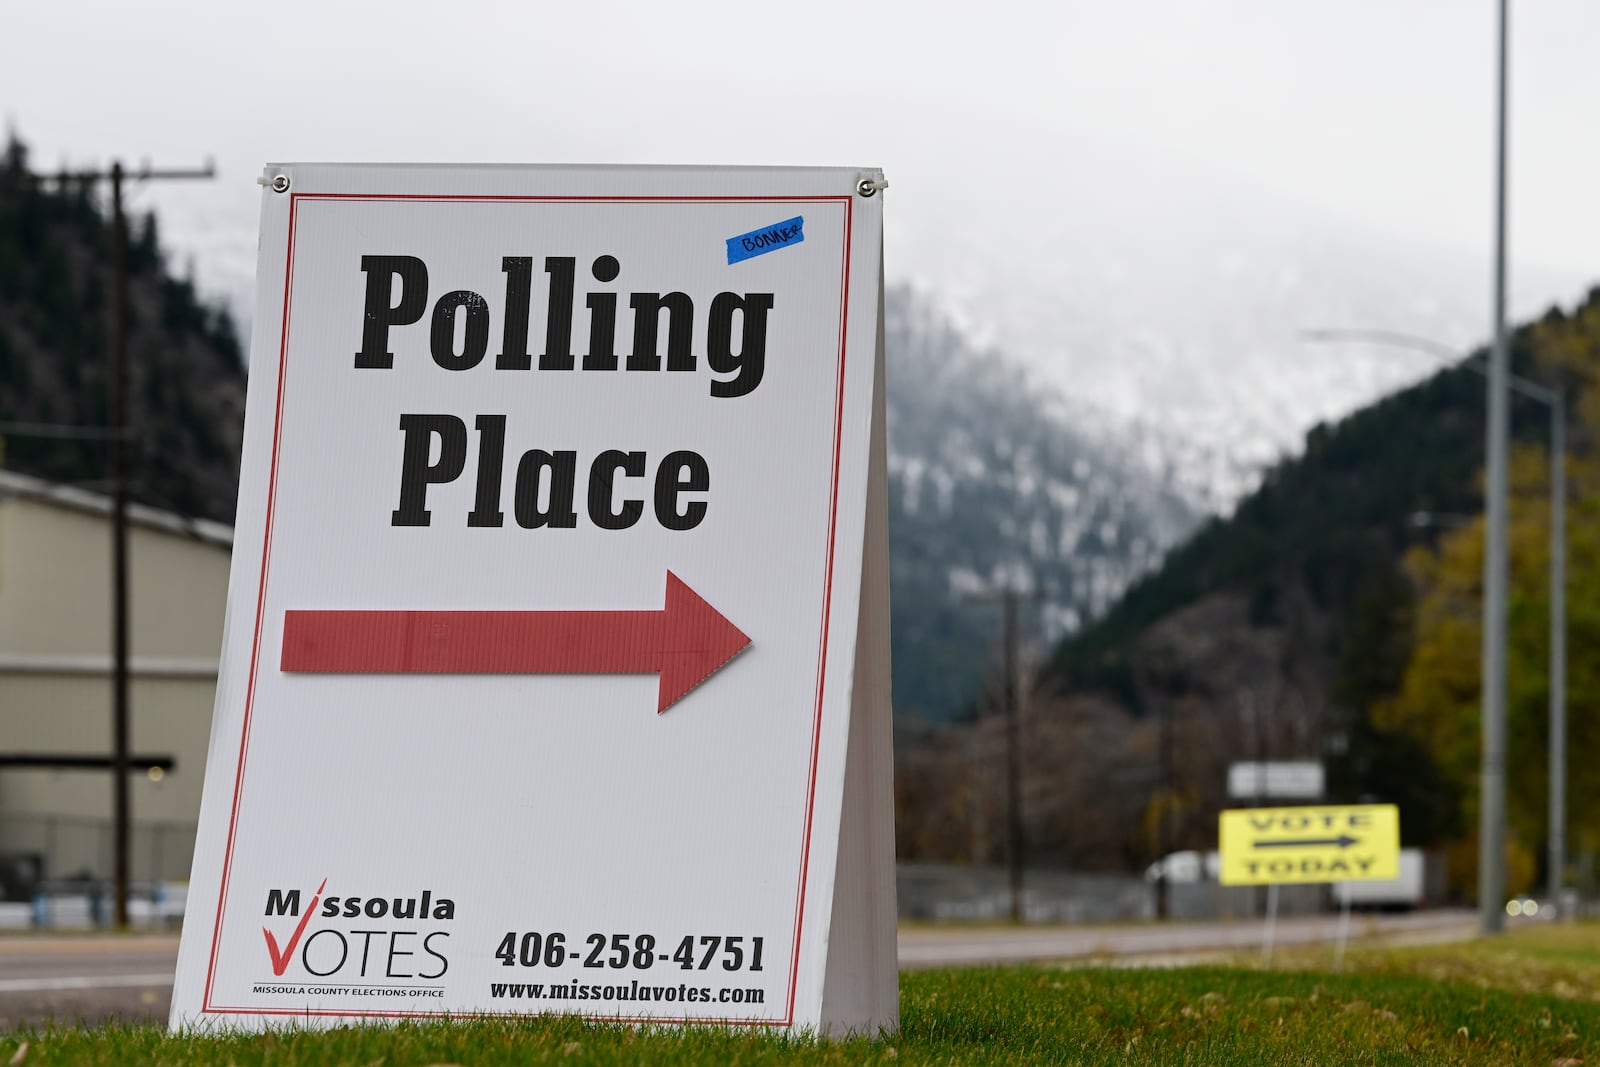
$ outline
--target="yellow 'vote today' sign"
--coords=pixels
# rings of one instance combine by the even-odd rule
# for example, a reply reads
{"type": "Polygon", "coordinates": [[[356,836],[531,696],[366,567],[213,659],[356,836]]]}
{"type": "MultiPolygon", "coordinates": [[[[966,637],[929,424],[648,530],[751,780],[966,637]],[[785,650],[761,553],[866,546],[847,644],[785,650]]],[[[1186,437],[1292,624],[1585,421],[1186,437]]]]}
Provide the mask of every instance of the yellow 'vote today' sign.
{"type": "Polygon", "coordinates": [[[1399,814],[1395,805],[1358,805],[1226,810],[1220,814],[1219,833],[1221,859],[1220,880],[1225,885],[1259,885],[1396,879],[1399,875],[1399,814]]]}

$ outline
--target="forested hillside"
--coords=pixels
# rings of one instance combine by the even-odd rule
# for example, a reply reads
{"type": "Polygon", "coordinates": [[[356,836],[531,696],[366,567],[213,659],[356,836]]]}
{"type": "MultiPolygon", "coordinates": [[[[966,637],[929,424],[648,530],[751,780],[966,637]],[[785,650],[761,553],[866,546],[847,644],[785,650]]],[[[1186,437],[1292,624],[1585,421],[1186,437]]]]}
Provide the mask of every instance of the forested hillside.
{"type": "MultiPolygon", "coordinates": [[[[101,207],[104,191],[88,183],[34,179],[25,148],[13,139],[0,162],[0,436],[4,441],[3,465],[28,474],[103,490],[107,487],[107,358],[109,346],[110,228],[101,207]]],[[[131,497],[145,503],[184,514],[231,522],[235,507],[245,379],[239,340],[227,311],[198,298],[193,282],[174,276],[164,258],[153,214],[131,219],[129,241],[129,410],[131,497]]]]}
{"type": "MultiPolygon", "coordinates": [[[[1600,293],[1599,289],[1572,316],[1551,316],[1533,332],[1532,347],[1541,379],[1563,384],[1568,404],[1565,601],[1567,653],[1567,883],[1593,889],[1597,872],[1595,850],[1600,844],[1600,722],[1592,712],[1600,696],[1600,522],[1600,293]]],[[[1374,693],[1368,704],[1373,729],[1404,738],[1428,751],[1442,778],[1463,798],[1462,815],[1475,818],[1480,751],[1479,691],[1484,530],[1481,521],[1450,530],[1433,550],[1410,553],[1405,566],[1415,599],[1408,612],[1411,648],[1386,690],[1374,693]]],[[[1535,878],[1546,885],[1549,797],[1551,522],[1551,471],[1548,445],[1530,442],[1515,449],[1510,464],[1508,654],[1506,782],[1511,892],[1528,891],[1535,878]]],[[[1470,828],[1452,852],[1458,884],[1469,886],[1476,870],[1470,828]]],[[[1527,420],[1536,427],[1542,421],[1536,411],[1527,420]]]]}

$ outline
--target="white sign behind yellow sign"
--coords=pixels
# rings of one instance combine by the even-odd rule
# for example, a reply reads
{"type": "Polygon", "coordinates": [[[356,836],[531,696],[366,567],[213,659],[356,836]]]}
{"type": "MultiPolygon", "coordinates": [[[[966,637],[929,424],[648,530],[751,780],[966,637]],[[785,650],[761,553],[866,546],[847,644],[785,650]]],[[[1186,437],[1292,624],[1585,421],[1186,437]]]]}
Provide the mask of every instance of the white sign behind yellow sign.
{"type": "Polygon", "coordinates": [[[1218,821],[1221,858],[1220,882],[1227,885],[1261,885],[1395,879],[1399,874],[1399,812],[1395,805],[1357,805],[1223,810],[1218,821]]]}

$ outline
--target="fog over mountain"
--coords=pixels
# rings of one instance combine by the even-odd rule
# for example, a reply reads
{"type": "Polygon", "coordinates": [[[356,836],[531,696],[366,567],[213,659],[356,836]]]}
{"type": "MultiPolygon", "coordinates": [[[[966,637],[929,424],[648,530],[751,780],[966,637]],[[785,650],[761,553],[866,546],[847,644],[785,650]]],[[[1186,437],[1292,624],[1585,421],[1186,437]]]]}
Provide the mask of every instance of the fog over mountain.
{"type": "MultiPolygon", "coordinates": [[[[1052,175],[1054,194],[1043,204],[1022,181],[971,197],[967,210],[946,217],[937,233],[905,232],[889,248],[889,268],[938,296],[966,332],[1028,365],[1038,381],[1159,441],[1184,481],[1181,492],[1215,510],[1224,510],[1252,485],[1262,466],[1298,448],[1306,431],[1435,371],[1437,360],[1404,350],[1355,344],[1313,345],[1299,339],[1303,330],[1322,327],[1384,328],[1423,335],[1467,351],[1485,341],[1490,331],[1491,263],[1486,255],[1406,243],[1197,165],[1109,137],[1079,139],[1081,165],[1052,175]]],[[[1570,306],[1600,275],[1519,267],[1514,262],[1510,277],[1511,317],[1534,318],[1556,301],[1570,306]]],[[[1007,160],[1019,176],[1049,165],[1044,157],[1007,160]]]]}
{"type": "MultiPolygon", "coordinates": [[[[1059,165],[1060,145],[1048,138],[1004,156],[1006,179],[974,186],[972,160],[954,160],[947,169],[890,175],[886,207],[886,269],[890,283],[909,283],[979,345],[1002,351],[1030,369],[1031,379],[1075,404],[1072,418],[1095,430],[1127,430],[1177,473],[1184,496],[1208,510],[1224,511],[1253,485],[1261,467],[1298,447],[1305,432],[1319,421],[1336,418],[1437,369],[1431,358],[1391,347],[1305,344],[1296,335],[1311,327],[1365,327],[1407,331],[1468,350],[1488,338],[1492,266],[1486,254],[1415,243],[1359,225],[1190,159],[1125,138],[1075,127],[1068,137],[1073,165],[1059,165]],[[1030,185],[1028,175],[1049,175],[1046,184],[1030,185]]],[[[202,288],[226,299],[240,322],[249,322],[256,242],[235,175],[228,187],[148,188],[144,202],[160,208],[166,242],[194,264],[202,288]]],[[[1512,221],[1511,315],[1520,320],[1581,297],[1600,274],[1538,269],[1518,262],[1512,221]]],[[[1491,216],[1486,201],[1481,235],[1486,241],[1491,216]]]]}

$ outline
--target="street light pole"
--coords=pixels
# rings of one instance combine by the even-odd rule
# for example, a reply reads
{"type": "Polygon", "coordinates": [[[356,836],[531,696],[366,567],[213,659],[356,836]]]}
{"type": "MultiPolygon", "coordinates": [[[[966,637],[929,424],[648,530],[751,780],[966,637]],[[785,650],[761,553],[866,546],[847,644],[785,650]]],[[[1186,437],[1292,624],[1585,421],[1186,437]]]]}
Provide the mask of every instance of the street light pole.
{"type": "Polygon", "coordinates": [[[1506,175],[1508,0],[1499,0],[1495,245],[1493,308],[1494,335],[1489,368],[1488,403],[1488,457],[1486,487],[1486,547],[1484,563],[1484,611],[1482,645],[1482,742],[1480,772],[1479,920],[1484,935],[1503,931],[1505,807],[1506,675],[1508,552],[1507,508],[1509,432],[1509,356],[1505,317],[1506,263],[1506,175]]]}
{"type": "Polygon", "coordinates": [[[1565,396],[1559,385],[1553,392],[1552,414],[1551,503],[1549,738],[1550,750],[1548,852],[1549,894],[1558,916],[1564,918],[1562,899],[1565,873],[1567,722],[1566,684],[1566,487],[1565,464],[1565,396]]]}

